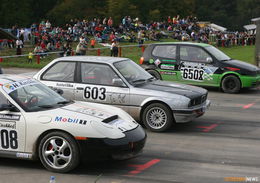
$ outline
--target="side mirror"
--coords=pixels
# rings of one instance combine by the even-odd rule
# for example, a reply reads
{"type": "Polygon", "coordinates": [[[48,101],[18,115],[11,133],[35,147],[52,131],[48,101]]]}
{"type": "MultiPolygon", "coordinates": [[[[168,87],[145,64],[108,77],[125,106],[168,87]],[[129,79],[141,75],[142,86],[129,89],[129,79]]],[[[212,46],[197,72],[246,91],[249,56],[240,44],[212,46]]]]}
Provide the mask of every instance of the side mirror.
{"type": "Polygon", "coordinates": [[[112,81],[113,85],[116,86],[121,87],[125,86],[124,81],[123,83],[122,79],[118,78],[114,78],[112,81]]]}
{"type": "Polygon", "coordinates": [[[0,111],[6,111],[4,110],[11,111],[12,111],[16,109],[16,107],[11,104],[0,104],[0,111]]]}
{"type": "Polygon", "coordinates": [[[213,62],[213,59],[210,57],[208,57],[207,56],[206,61],[209,63],[213,62]]]}

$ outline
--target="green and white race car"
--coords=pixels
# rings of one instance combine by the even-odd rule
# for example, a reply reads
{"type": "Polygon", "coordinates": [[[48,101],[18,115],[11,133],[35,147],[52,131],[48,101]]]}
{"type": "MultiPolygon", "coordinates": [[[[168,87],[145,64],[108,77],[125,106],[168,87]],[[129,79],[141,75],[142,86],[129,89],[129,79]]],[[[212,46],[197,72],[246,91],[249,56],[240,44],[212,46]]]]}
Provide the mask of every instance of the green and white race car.
{"type": "Polygon", "coordinates": [[[260,68],[244,62],[232,59],[213,46],[201,43],[177,42],[169,42],[167,43],[156,43],[148,46],[140,59],[140,63],[145,70],[158,79],[167,80],[189,84],[203,86],[211,86],[220,88],[227,93],[235,93],[239,92],[241,88],[250,88],[260,86],[260,68]]]}

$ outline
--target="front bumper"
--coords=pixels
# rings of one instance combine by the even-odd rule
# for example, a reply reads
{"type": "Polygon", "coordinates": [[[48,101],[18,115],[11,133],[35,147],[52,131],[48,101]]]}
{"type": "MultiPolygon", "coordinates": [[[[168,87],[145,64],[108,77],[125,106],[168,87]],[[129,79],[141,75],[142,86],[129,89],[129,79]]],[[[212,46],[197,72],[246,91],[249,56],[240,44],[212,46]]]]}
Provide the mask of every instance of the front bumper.
{"type": "Polygon", "coordinates": [[[80,146],[81,157],[82,159],[89,160],[94,158],[103,159],[110,159],[110,158],[119,160],[128,159],[137,156],[141,153],[143,148],[145,144],[147,135],[143,129],[139,124],[138,127],[130,131],[124,132],[125,133],[125,137],[118,139],[111,139],[107,138],[101,139],[93,138],[89,138],[86,140],[78,140],[79,148],[80,146]]]}
{"type": "Polygon", "coordinates": [[[242,87],[245,88],[256,88],[260,86],[260,75],[256,75],[258,76],[240,76],[240,78],[242,83],[242,87]]]}
{"type": "Polygon", "coordinates": [[[183,123],[191,121],[196,118],[202,116],[205,112],[207,108],[209,108],[211,102],[209,101],[211,100],[206,100],[203,105],[198,106],[200,107],[195,107],[191,109],[178,110],[174,110],[173,113],[176,123],[183,123]]]}

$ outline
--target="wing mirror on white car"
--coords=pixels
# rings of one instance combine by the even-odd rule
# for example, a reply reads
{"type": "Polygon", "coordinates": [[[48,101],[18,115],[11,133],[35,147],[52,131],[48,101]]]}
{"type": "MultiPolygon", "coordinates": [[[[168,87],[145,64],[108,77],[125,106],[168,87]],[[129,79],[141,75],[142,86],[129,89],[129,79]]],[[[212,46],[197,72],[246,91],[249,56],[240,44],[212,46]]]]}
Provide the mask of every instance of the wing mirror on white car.
{"type": "Polygon", "coordinates": [[[118,78],[114,78],[112,81],[113,85],[116,86],[121,87],[125,86],[124,81],[123,83],[122,79],[118,78]]]}
{"type": "Polygon", "coordinates": [[[0,111],[15,111],[16,109],[16,107],[14,105],[10,104],[0,104],[0,111]]]}

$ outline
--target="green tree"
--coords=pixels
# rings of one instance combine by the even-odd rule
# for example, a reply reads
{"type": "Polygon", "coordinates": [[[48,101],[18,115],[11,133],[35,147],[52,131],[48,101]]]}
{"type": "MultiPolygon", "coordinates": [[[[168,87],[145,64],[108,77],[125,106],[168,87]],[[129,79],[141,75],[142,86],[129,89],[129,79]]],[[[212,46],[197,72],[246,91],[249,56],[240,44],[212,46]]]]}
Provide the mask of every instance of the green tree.
{"type": "Polygon", "coordinates": [[[71,19],[77,18],[80,19],[86,18],[87,19],[91,19],[95,17],[103,17],[106,13],[106,1],[104,0],[95,1],[91,0],[62,0],[61,2],[56,5],[53,9],[48,12],[47,17],[54,22],[60,25],[62,25],[66,22],[67,22],[71,19]]]}
{"type": "Polygon", "coordinates": [[[0,27],[9,28],[13,25],[17,24],[20,27],[25,27],[29,26],[34,22],[39,22],[43,19],[49,19],[52,24],[64,25],[67,22],[72,18],[85,19],[89,20],[95,17],[100,18],[109,17],[111,16],[116,24],[120,23],[123,17],[128,15],[134,18],[138,17],[144,24],[154,20],[159,21],[163,21],[167,20],[167,16],[172,16],[180,15],[181,18],[190,15],[198,16],[198,20],[205,21],[209,21],[226,27],[230,30],[236,30],[243,29],[242,25],[250,24],[252,18],[259,17],[260,7],[260,0],[217,0],[213,1],[203,0],[140,0],[88,0],[46,0],[42,1],[34,0],[0,0],[0,27]]]}
{"type": "Polygon", "coordinates": [[[260,1],[258,0],[235,0],[231,1],[227,0],[217,0],[213,1],[203,0],[196,0],[196,11],[195,11],[199,19],[199,20],[203,20],[212,22],[228,28],[230,30],[242,30],[244,25],[248,23],[250,23],[251,18],[255,17],[259,17],[260,7],[260,1]]]}
{"type": "Polygon", "coordinates": [[[18,0],[20,1],[12,0],[2,0],[1,3],[0,14],[0,18],[1,20],[0,25],[1,27],[5,27],[7,28],[13,26],[11,25],[27,26],[31,24],[32,11],[30,11],[30,1],[28,0],[18,0]]]}
{"type": "Polygon", "coordinates": [[[137,17],[139,16],[139,12],[136,5],[129,0],[123,0],[125,1],[119,0],[107,0],[107,7],[108,9],[107,16],[112,17],[112,20],[113,18],[115,24],[119,24],[124,16],[130,16],[133,18],[137,17]]]}

